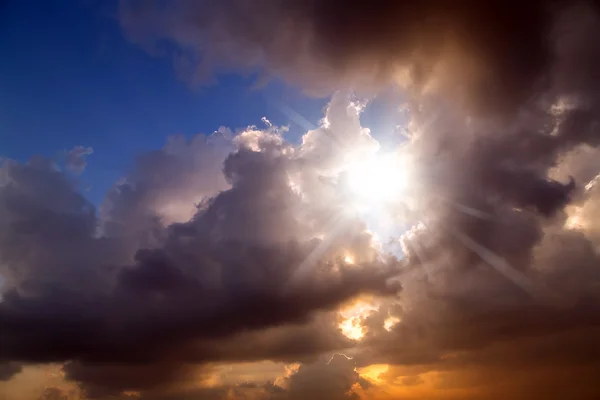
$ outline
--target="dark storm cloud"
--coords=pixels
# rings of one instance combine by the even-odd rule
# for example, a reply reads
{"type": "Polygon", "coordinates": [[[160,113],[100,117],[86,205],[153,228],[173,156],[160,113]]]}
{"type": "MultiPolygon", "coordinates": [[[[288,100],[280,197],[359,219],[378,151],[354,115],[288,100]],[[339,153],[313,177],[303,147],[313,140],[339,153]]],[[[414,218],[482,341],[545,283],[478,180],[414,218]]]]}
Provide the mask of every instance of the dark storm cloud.
{"type": "Polygon", "coordinates": [[[282,325],[260,330],[242,332],[223,340],[222,338],[206,339],[193,342],[182,348],[179,354],[182,359],[194,360],[196,356],[206,360],[218,360],[222,362],[230,362],[251,361],[256,359],[258,355],[268,360],[286,362],[313,362],[317,355],[331,351],[340,351],[353,345],[351,341],[340,335],[335,320],[331,319],[329,314],[323,314],[303,324],[292,324],[282,325]]]}
{"type": "Polygon", "coordinates": [[[358,394],[353,390],[355,385],[360,385],[367,387],[368,383],[362,380],[359,375],[355,370],[355,364],[353,360],[339,354],[334,354],[328,362],[320,362],[301,366],[298,371],[288,378],[286,383],[287,390],[282,398],[287,399],[305,399],[309,398],[339,400],[347,400],[360,398],[358,394]]]}
{"type": "Polygon", "coordinates": [[[191,367],[177,363],[150,363],[142,365],[134,365],[104,364],[84,365],[76,361],[67,363],[64,368],[65,377],[70,380],[81,382],[81,387],[87,398],[100,399],[116,396],[128,391],[142,391],[151,392],[178,385],[186,382],[198,375],[198,371],[191,367]]]}
{"type": "Polygon", "coordinates": [[[0,363],[0,381],[8,380],[12,378],[12,377],[22,371],[22,367],[20,364],[11,362],[6,362],[4,363],[0,363]]]}
{"type": "Polygon", "coordinates": [[[344,86],[355,88],[374,88],[399,79],[401,69],[419,92],[428,85],[440,85],[452,90],[453,100],[481,110],[509,110],[527,101],[536,90],[546,87],[549,68],[554,57],[550,39],[556,15],[571,3],[559,0],[536,0],[522,3],[484,2],[465,0],[452,2],[433,0],[400,2],[391,0],[357,1],[350,6],[343,0],[303,1],[262,0],[258,1],[232,0],[218,2],[181,0],[165,4],[157,2],[123,1],[120,8],[120,20],[130,40],[155,49],[165,39],[175,44],[178,59],[184,59],[192,79],[198,82],[205,81],[215,68],[249,68],[264,67],[308,89],[323,93],[344,86]]]}
{"type": "MultiPolygon", "coordinates": [[[[364,223],[350,220],[345,232],[330,244],[332,252],[339,246],[356,246],[357,256],[369,261],[350,267],[324,253],[311,258],[320,242],[304,215],[310,209],[289,186],[290,174],[296,174],[297,163],[276,133],[250,129],[236,138],[237,149],[225,159],[222,170],[230,188],[217,193],[202,203],[191,220],[166,227],[158,223],[156,239],[150,247],[137,249],[133,260],[130,251],[140,243],[138,234],[96,232],[98,222],[93,208],[78,192],[74,182],[41,158],[24,165],[6,161],[2,168],[3,184],[0,188],[2,220],[1,272],[7,279],[0,308],[0,359],[30,362],[71,362],[65,366],[66,378],[78,381],[90,396],[99,397],[128,390],[149,390],[172,384],[185,375],[186,365],[215,361],[290,360],[306,359],[315,354],[348,345],[332,322],[317,322],[315,312],[328,310],[357,295],[366,293],[393,294],[398,289],[385,283],[398,266],[372,257],[364,223]],[[296,268],[313,258],[312,273],[290,282],[296,268]]],[[[170,167],[185,172],[187,153],[173,155],[151,154],[152,159],[167,159],[144,177],[171,175],[170,167]]],[[[188,184],[187,175],[180,179],[181,184],[133,176],[130,181],[172,186],[163,193],[174,196],[188,184]]],[[[157,212],[161,209],[144,202],[133,202],[130,209],[142,206],[157,212]]],[[[133,199],[138,189],[145,195],[150,187],[140,184],[131,188],[133,199]]],[[[338,204],[330,204],[330,210],[335,211],[338,204]]]]}
{"type": "Polygon", "coordinates": [[[176,389],[170,393],[155,391],[141,395],[143,400],[161,400],[182,399],[199,400],[235,398],[239,399],[282,400],[303,400],[309,398],[339,400],[356,400],[360,398],[359,392],[369,389],[373,386],[356,371],[354,361],[341,354],[334,354],[332,357],[301,365],[297,370],[287,376],[279,378],[276,383],[272,382],[261,383],[243,382],[232,385],[226,385],[209,388],[185,390],[176,389]]]}
{"type": "Polygon", "coordinates": [[[93,206],[80,194],[75,183],[59,170],[48,160],[41,158],[34,158],[26,166],[6,159],[0,166],[0,272],[6,281],[2,290],[17,286],[22,293],[31,294],[40,294],[48,290],[57,290],[75,286],[83,290],[93,291],[98,285],[103,275],[96,267],[106,263],[119,262],[120,254],[120,246],[108,239],[93,240],[97,222],[93,206]],[[79,268],[82,264],[87,267],[79,268]]]}

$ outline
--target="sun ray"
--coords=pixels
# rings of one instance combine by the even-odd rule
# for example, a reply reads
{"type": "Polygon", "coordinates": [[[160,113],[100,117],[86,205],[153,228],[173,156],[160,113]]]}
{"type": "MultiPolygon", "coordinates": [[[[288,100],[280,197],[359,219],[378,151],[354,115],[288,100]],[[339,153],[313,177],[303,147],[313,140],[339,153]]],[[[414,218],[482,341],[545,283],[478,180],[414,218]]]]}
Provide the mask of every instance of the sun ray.
{"type": "Polygon", "coordinates": [[[333,241],[345,228],[348,222],[342,215],[337,215],[328,226],[327,233],[321,241],[303,261],[296,269],[290,278],[286,286],[286,290],[293,286],[297,281],[301,280],[312,270],[314,266],[330,247],[333,241]]]}
{"type": "Polygon", "coordinates": [[[467,215],[477,218],[485,220],[491,220],[492,216],[487,213],[472,207],[468,206],[462,204],[441,196],[436,196],[446,203],[455,209],[467,215]]]}
{"type": "Polygon", "coordinates": [[[417,258],[423,269],[422,269],[425,273],[429,280],[432,276],[429,264],[424,255],[424,253],[420,243],[418,242],[418,238],[412,237],[408,237],[407,244],[411,246],[414,251],[417,258]]]}
{"type": "Polygon", "coordinates": [[[491,266],[502,275],[527,292],[534,298],[545,302],[556,303],[559,299],[557,295],[544,285],[538,282],[534,282],[525,275],[513,267],[503,258],[468,236],[454,229],[450,231],[461,243],[481,257],[487,264],[491,266]]]}

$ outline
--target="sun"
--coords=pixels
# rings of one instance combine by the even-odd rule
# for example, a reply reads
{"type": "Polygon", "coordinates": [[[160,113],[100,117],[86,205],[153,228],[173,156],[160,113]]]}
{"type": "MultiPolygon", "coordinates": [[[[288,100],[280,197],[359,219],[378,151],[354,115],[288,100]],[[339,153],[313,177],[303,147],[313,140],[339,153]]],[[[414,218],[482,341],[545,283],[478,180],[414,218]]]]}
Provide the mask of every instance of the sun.
{"type": "Polygon", "coordinates": [[[362,206],[374,206],[395,201],[401,197],[408,183],[408,178],[406,166],[401,157],[394,153],[382,155],[376,154],[349,163],[346,168],[347,182],[350,190],[362,206]]]}

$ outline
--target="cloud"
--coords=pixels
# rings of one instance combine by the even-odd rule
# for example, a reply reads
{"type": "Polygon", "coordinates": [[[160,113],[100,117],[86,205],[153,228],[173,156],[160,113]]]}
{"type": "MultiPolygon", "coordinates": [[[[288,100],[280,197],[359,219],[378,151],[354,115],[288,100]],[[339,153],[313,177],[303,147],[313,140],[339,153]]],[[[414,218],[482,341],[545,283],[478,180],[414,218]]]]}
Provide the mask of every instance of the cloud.
{"type": "Polygon", "coordinates": [[[570,383],[555,377],[559,370],[581,373],[576,394],[593,399],[600,321],[598,243],[593,217],[598,203],[595,184],[582,191],[568,177],[589,179],[593,172],[572,161],[570,146],[563,146],[551,163],[544,154],[529,159],[519,152],[528,139],[517,136],[497,137],[466,123],[453,112],[439,112],[424,130],[418,114],[412,119],[414,134],[401,150],[415,159],[413,188],[406,194],[405,221],[422,221],[402,236],[406,258],[401,261],[381,256],[361,219],[344,214],[348,200],[330,172],[350,154],[357,158],[379,146],[358,119],[362,105],[351,96],[341,92],[332,99],[320,126],[306,134],[298,147],[287,143],[274,125],[192,139],[172,138],[163,149],[142,156],[127,176],[115,186],[98,216],[72,181],[48,161],[38,157],[23,165],[6,159],[2,166],[0,263],[6,282],[0,309],[1,359],[5,362],[64,363],[65,379],[76,382],[90,398],[226,398],[232,396],[265,399],[383,397],[410,390],[437,399],[442,391],[478,390],[483,398],[494,391],[513,398],[538,389],[547,380],[554,381],[553,392],[565,397],[570,383]],[[297,371],[267,385],[268,380],[207,384],[213,364],[265,361],[302,363],[297,371]],[[351,341],[339,332],[337,309],[348,301],[367,294],[377,295],[379,306],[359,322],[366,327],[363,340],[351,341]],[[390,364],[389,370],[374,381],[354,369],[375,364],[390,364]],[[519,367],[530,381],[519,380],[501,390],[493,377],[511,380],[511,371],[519,367]],[[170,220],[171,205],[184,208],[179,220],[170,220]],[[345,266],[340,255],[352,251],[356,264],[345,266]],[[583,225],[574,228],[568,222],[573,215],[575,206],[583,225]],[[337,356],[328,364],[318,357],[338,352],[354,357],[337,356]],[[118,215],[125,220],[113,228],[105,224],[118,215]],[[392,316],[398,322],[386,329],[383,321],[392,316]],[[197,156],[209,157],[210,163],[195,162],[197,156]],[[389,278],[402,282],[401,293],[389,278]],[[139,228],[151,236],[151,241],[140,236],[139,228]],[[547,177],[555,171],[562,173],[553,180],[547,177]]]}
{"type": "Polygon", "coordinates": [[[112,262],[113,256],[118,256],[118,245],[112,246],[109,240],[92,241],[96,226],[94,207],[78,191],[74,183],[48,160],[36,156],[27,164],[19,164],[10,160],[4,160],[0,166],[0,174],[3,178],[0,188],[0,272],[5,280],[2,290],[6,291],[13,287],[28,293],[37,293],[55,285],[64,287],[77,286],[84,290],[97,286],[96,278],[87,273],[95,265],[112,262]],[[91,268],[78,268],[82,264],[91,268]]]}
{"type": "Polygon", "coordinates": [[[11,379],[11,378],[22,370],[22,366],[20,364],[11,362],[7,362],[3,363],[0,363],[0,381],[5,381],[11,379]]]}
{"type": "Polygon", "coordinates": [[[67,394],[63,393],[63,391],[59,388],[53,387],[49,387],[44,390],[42,395],[41,398],[43,400],[66,400],[68,399],[67,394]]]}
{"type": "Polygon", "coordinates": [[[597,164],[600,60],[597,43],[600,25],[594,3],[538,0],[514,7],[467,1],[449,6],[444,2],[359,2],[352,6],[338,1],[230,1],[216,2],[122,2],[118,16],[127,36],[153,53],[172,49],[193,82],[204,83],[214,70],[240,69],[280,76],[314,93],[345,87],[374,91],[394,83],[404,87],[409,117],[406,142],[397,151],[413,162],[411,184],[399,203],[389,209],[391,222],[412,227],[395,241],[402,244],[404,259],[383,256],[363,220],[347,213],[348,200],[339,168],[350,156],[360,158],[375,151],[379,145],[359,121],[364,104],[346,91],[335,94],[320,125],[304,134],[299,145],[288,144],[277,126],[250,127],[235,133],[224,129],[210,137],[172,138],[163,149],[141,156],[130,173],[111,190],[98,215],[66,177],[41,158],[24,165],[5,160],[0,174],[0,268],[6,279],[0,311],[1,361],[65,362],[65,374],[95,398],[138,391],[141,398],[247,398],[266,399],[383,397],[481,399],[598,398],[600,294],[597,164]],[[303,363],[296,371],[270,383],[251,381],[207,383],[214,362],[248,362],[265,360],[303,363]],[[339,308],[360,297],[378,302],[369,315],[356,319],[366,332],[362,340],[345,339],[337,326],[339,308]],[[355,371],[384,363],[388,369],[372,379],[355,371]],[[354,357],[334,356],[329,363],[318,361],[322,354],[342,353],[354,357]],[[343,263],[345,251],[351,251],[355,264],[343,263]]]}
{"type": "Polygon", "coordinates": [[[164,400],[177,399],[195,399],[199,400],[212,399],[238,398],[264,400],[292,400],[309,398],[338,400],[359,399],[361,394],[373,386],[355,371],[353,361],[341,354],[336,354],[330,358],[304,364],[293,370],[289,370],[285,376],[278,377],[275,382],[267,380],[266,382],[241,382],[217,385],[209,388],[166,391],[162,393],[157,392],[141,395],[142,399],[164,400]]]}
{"type": "MultiPolygon", "coordinates": [[[[327,316],[339,304],[361,294],[393,295],[400,288],[388,282],[399,266],[398,260],[379,257],[364,223],[353,216],[345,216],[343,202],[324,203],[303,198],[290,183],[294,179],[306,194],[319,193],[322,183],[314,179],[319,170],[307,156],[320,149],[296,149],[282,140],[277,127],[268,126],[264,131],[252,126],[228,138],[221,135],[192,139],[172,138],[162,150],[142,156],[130,174],[112,190],[99,216],[69,178],[42,157],[21,165],[8,159],[2,165],[0,265],[5,281],[0,311],[2,346],[0,359],[32,363],[65,362],[66,378],[80,383],[90,397],[98,397],[132,391],[152,391],[171,386],[199,365],[215,361],[308,360],[322,352],[351,345],[327,316]],[[163,211],[171,206],[195,209],[185,221],[171,223],[163,211]],[[319,217],[326,214],[344,226],[343,231],[329,232],[319,217]],[[357,265],[347,266],[338,254],[353,247],[357,265]],[[153,235],[152,240],[141,239],[139,227],[153,235]],[[118,216],[125,218],[117,227],[107,226],[118,216]]],[[[331,125],[309,134],[313,137],[326,131],[339,136],[337,129],[358,124],[358,109],[346,101],[334,101],[328,112],[331,125]],[[350,125],[338,125],[332,121],[349,117],[350,125]]],[[[368,133],[358,127],[355,132],[368,137],[368,133]]]]}
{"type": "Polygon", "coordinates": [[[424,382],[422,380],[418,375],[415,376],[407,376],[403,378],[402,379],[401,381],[402,385],[407,386],[411,386],[418,385],[424,382]]]}
{"type": "Polygon", "coordinates": [[[221,128],[209,136],[201,134],[196,135],[189,140],[181,135],[170,136],[163,148],[139,156],[129,174],[112,187],[100,209],[100,229],[107,236],[136,235],[141,242],[137,244],[150,243],[158,225],[165,226],[175,222],[186,222],[196,213],[198,203],[229,187],[222,172],[223,162],[230,152],[234,151],[232,140],[233,133],[225,128],[221,128]]]}
{"type": "MultiPolygon", "coordinates": [[[[385,307],[365,321],[369,331],[355,356],[358,365],[387,364],[402,366],[394,377],[441,374],[444,378],[436,384],[431,377],[413,391],[427,398],[442,398],[442,394],[423,394],[421,386],[435,386],[460,398],[471,398],[460,390],[478,394],[478,398],[526,398],[536,392],[540,398],[578,397],[591,399],[599,393],[591,377],[600,368],[595,360],[599,348],[593,341],[600,323],[598,239],[594,218],[597,208],[595,185],[590,182],[600,171],[594,158],[598,138],[596,88],[570,87],[570,94],[590,102],[584,107],[563,108],[559,114],[549,114],[536,106],[523,105],[518,116],[465,115],[462,110],[439,98],[423,97],[417,109],[412,111],[411,138],[404,151],[418,159],[418,185],[413,190],[414,202],[410,214],[415,225],[402,239],[407,259],[401,298],[385,307]],[[372,328],[373,321],[383,321],[389,313],[401,320],[389,331],[372,328]],[[558,378],[560,371],[569,371],[571,378],[558,378]],[[577,388],[572,385],[573,376],[579,376],[577,388]]],[[[582,62],[579,68],[592,68],[596,61],[584,59],[590,52],[586,50],[576,58],[582,62]]],[[[393,378],[389,385],[398,385],[393,378]]]]}
{"type": "Polygon", "coordinates": [[[76,174],[81,174],[87,165],[87,156],[93,154],[93,149],[90,147],[76,146],[65,154],[65,165],[68,170],[76,174]]]}
{"type": "Polygon", "coordinates": [[[547,379],[555,380],[554,392],[566,395],[568,382],[553,377],[559,369],[582,372],[577,394],[594,398],[593,374],[599,349],[594,339],[600,326],[598,239],[593,218],[598,201],[595,184],[583,191],[570,180],[593,177],[593,157],[583,166],[568,155],[581,147],[563,146],[551,163],[544,155],[527,159],[519,150],[528,139],[517,136],[497,137],[464,122],[453,112],[439,112],[424,131],[418,114],[413,119],[414,136],[400,149],[415,158],[415,178],[402,218],[422,222],[402,236],[406,259],[382,258],[362,220],[343,213],[348,201],[330,172],[351,153],[356,157],[379,146],[360,124],[361,104],[344,92],[333,97],[320,126],[306,134],[298,147],[286,143],[277,127],[250,127],[235,134],[225,131],[207,138],[171,138],[165,148],[143,156],[107,199],[98,216],[71,180],[44,158],[33,158],[27,165],[5,160],[2,165],[1,274],[6,278],[0,310],[3,364],[63,362],[65,378],[78,383],[87,397],[222,398],[234,395],[260,399],[315,398],[355,398],[395,391],[459,390],[476,386],[482,395],[498,390],[493,376],[511,380],[511,370],[519,366],[532,381],[515,383],[501,393],[511,397],[535,390],[547,379]],[[265,382],[230,382],[206,388],[202,385],[214,362],[254,362],[267,359],[279,362],[301,362],[300,370],[268,386],[265,382]],[[378,296],[379,307],[358,322],[366,327],[362,341],[347,340],[339,331],[337,307],[365,293],[378,296]],[[360,375],[355,368],[388,363],[390,369],[375,381],[360,375]],[[351,249],[356,264],[344,266],[340,254],[351,249]],[[354,357],[335,356],[328,365],[317,357],[339,351],[354,357]],[[179,207],[185,211],[174,222],[166,211],[179,207]],[[105,225],[118,216],[125,218],[118,226],[105,225]],[[386,329],[383,322],[391,316],[398,322],[386,329]],[[193,161],[201,155],[212,160],[204,164],[193,161]],[[569,222],[576,214],[582,222],[578,227],[569,222]],[[389,278],[402,282],[401,293],[389,278]],[[140,237],[140,228],[152,239],[140,237]]]}
{"type": "MultiPolygon", "coordinates": [[[[452,91],[454,101],[482,111],[512,109],[526,101],[533,92],[545,86],[544,77],[549,71],[554,55],[547,37],[565,32],[556,30],[556,17],[573,3],[558,0],[538,0],[508,8],[503,5],[466,1],[450,6],[445,1],[409,2],[401,3],[383,0],[372,2],[357,2],[350,8],[341,0],[313,1],[293,1],[263,0],[259,1],[231,0],[220,2],[179,0],[166,6],[159,2],[125,1],[120,2],[119,18],[125,33],[130,40],[157,54],[172,51],[180,66],[179,72],[193,83],[211,82],[214,71],[226,69],[253,71],[260,69],[267,74],[280,76],[313,92],[327,93],[342,87],[374,89],[387,85],[391,81],[407,84],[419,92],[443,88],[452,91]],[[165,41],[174,46],[164,46],[165,41]]],[[[581,60],[569,57],[565,69],[581,60]]]]}
{"type": "Polygon", "coordinates": [[[140,42],[155,43],[156,38],[167,39],[186,55],[197,61],[196,80],[212,69],[226,67],[250,68],[260,66],[312,92],[343,86],[372,89],[398,82],[409,89],[410,140],[403,150],[417,160],[416,180],[407,217],[416,227],[403,238],[408,263],[400,300],[364,321],[370,327],[356,358],[360,364],[387,363],[428,371],[449,370],[449,379],[457,379],[461,371],[469,386],[482,386],[490,396],[518,398],[534,391],[559,398],[574,390],[569,380],[556,379],[560,367],[581,372],[582,382],[577,389],[582,399],[598,395],[590,376],[599,367],[593,360],[599,347],[592,342],[598,326],[598,245],[596,185],[591,182],[600,171],[594,157],[598,143],[599,88],[597,76],[600,58],[595,42],[600,36],[597,8],[592,2],[539,1],[513,7],[465,2],[448,9],[444,2],[401,3],[378,1],[346,7],[335,1],[291,3],[234,1],[207,8],[182,1],[160,17],[152,5],[142,10],[123,4],[121,21],[127,33],[140,42]],[[503,392],[493,385],[493,376],[512,377],[511,368],[529,368],[503,392]],[[389,332],[373,326],[390,312],[402,321],[389,332]],[[483,368],[476,380],[470,368],[483,368]],[[550,381],[552,390],[540,389],[550,381]],[[266,30],[281,34],[265,35],[266,30]],[[499,363],[493,370],[488,363],[499,363]],[[498,346],[502,351],[489,353],[498,346]]]}
{"type": "Polygon", "coordinates": [[[362,385],[366,387],[368,385],[365,381],[361,380],[360,375],[355,370],[354,362],[346,356],[339,354],[334,354],[328,362],[324,362],[301,366],[296,373],[290,376],[284,383],[286,387],[286,399],[296,399],[317,398],[337,400],[358,399],[359,395],[353,390],[362,385]]]}
{"type": "Polygon", "coordinates": [[[65,378],[81,383],[82,390],[87,398],[96,399],[103,399],[121,395],[128,392],[145,392],[149,393],[158,392],[187,383],[200,375],[196,368],[176,363],[159,363],[139,365],[99,364],[82,364],[76,361],[68,363],[64,366],[65,378]]]}

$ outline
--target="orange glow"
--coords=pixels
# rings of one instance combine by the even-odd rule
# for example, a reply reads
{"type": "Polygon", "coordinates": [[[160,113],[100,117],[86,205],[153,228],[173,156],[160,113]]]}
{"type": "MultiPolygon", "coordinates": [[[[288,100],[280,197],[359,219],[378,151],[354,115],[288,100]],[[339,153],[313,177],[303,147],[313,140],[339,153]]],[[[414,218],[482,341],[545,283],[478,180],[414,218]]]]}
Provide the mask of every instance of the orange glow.
{"type": "Polygon", "coordinates": [[[366,333],[366,329],[363,325],[363,321],[374,311],[378,310],[378,305],[371,301],[360,300],[348,307],[341,310],[339,314],[341,318],[341,321],[339,325],[343,335],[352,340],[359,340],[363,338],[366,333]]]}
{"type": "Polygon", "coordinates": [[[367,379],[376,383],[381,382],[380,375],[386,373],[389,369],[389,365],[385,364],[373,364],[375,365],[370,365],[366,367],[358,369],[357,372],[363,377],[367,379]]]}
{"type": "Polygon", "coordinates": [[[386,329],[389,333],[394,326],[400,322],[400,318],[393,316],[389,316],[391,317],[386,318],[384,322],[384,329],[386,329]]]}
{"type": "Polygon", "coordinates": [[[575,206],[570,206],[566,208],[568,217],[565,223],[565,228],[573,230],[581,229],[585,227],[585,222],[582,216],[582,208],[575,206]]]}

